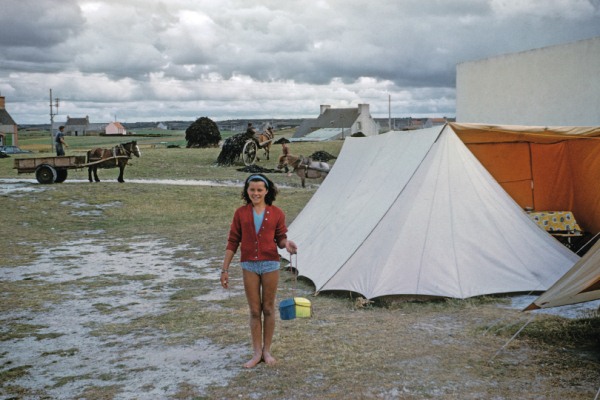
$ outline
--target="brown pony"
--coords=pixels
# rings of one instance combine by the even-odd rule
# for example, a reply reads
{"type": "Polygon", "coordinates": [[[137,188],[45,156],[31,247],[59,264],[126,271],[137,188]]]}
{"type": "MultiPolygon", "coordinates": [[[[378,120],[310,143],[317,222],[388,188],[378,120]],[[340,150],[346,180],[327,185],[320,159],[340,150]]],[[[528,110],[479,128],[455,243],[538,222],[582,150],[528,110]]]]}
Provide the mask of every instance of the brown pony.
{"type": "Polygon", "coordinates": [[[141,154],[136,141],[132,141],[126,143],[120,144],[110,149],[96,148],[87,152],[88,172],[89,182],[93,182],[92,178],[92,174],[96,182],[100,182],[97,173],[97,168],[119,168],[120,170],[118,182],[124,182],[123,176],[125,167],[133,155],[140,158],[141,154]]]}
{"type": "Polygon", "coordinates": [[[269,160],[270,150],[274,137],[273,129],[270,126],[266,131],[256,134],[256,138],[258,142],[258,146],[263,149],[265,154],[266,160],[269,160]]]}
{"type": "Polygon", "coordinates": [[[330,170],[329,164],[319,161],[313,161],[311,158],[300,155],[299,157],[289,154],[281,157],[282,159],[277,168],[282,169],[288,166],[292,167],[295,173],[300,177],[303,189],[305,186],[305,179],[312,179],[325,178],[330,170]]]}

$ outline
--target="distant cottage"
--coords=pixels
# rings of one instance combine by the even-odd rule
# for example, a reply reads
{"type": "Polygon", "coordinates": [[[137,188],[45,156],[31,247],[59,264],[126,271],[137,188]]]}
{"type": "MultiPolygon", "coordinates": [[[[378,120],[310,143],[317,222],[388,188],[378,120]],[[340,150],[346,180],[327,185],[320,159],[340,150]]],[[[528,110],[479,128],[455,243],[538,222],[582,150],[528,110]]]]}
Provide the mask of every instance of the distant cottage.
{"type": "Polygon", "coordinates": [[[127,131],[126,130],[122,124],[118,122],[111,122],[106,126],[105,130],[105,134],[108,135],[127,135],[127,131]]]}
{"type": "Polygon", "coordinates": [[[292,139],[309,141],[310,140],[318,141],[340,139],[360,133],[366,136],[373,136],[378,134],[379,127],[376,121],[372,118],[369,108],[369,104],[359,104],[357,108],[333,108],[329,105],[320,105],[320,115],[315,119],[305,119],[297,129],[292,139]]]}
{"type": "Polygon", "coordinates": [[[67,116],[67,121],[65,125],[65,129],[64,131],[66,135],[73,136],[84,136],[88,132],[90,123],[89,122],[89,117],[87,116],[84,118],[72,118],[69,116],[67,116]]]}
{"type": "Polygon", "coordinates": [[[8,112],[5,108],[5,97],[0,96],[0,145],[6,145],[7,135],[11,135],[12,143],[14,145],[18,145],[18,129],[17,125],[8,112]]]}

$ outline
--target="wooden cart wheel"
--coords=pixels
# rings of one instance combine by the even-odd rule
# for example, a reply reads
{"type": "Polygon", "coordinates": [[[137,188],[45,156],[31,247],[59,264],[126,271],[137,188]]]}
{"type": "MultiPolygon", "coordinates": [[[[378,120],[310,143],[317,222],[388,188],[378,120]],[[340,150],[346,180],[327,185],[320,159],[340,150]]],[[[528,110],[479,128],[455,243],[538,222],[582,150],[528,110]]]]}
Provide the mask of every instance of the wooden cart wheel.
{"type": "Polygon", "coordinates": [[[41,184],[51,184],[55,182],[57,177],[57,171],[50,165],[46,164],[42,164],[36,168],[35,172],[37,181],[41,184]]]}
{"type": "Polygon", "coordinates": [[[68,171],[67,169],[62,168],[56,170],[57,174],[57,176],[55,180],[55,183],[61,183],[65,181],[67,179],[68,171]]]}
{"type": "Polygon", "coordinates": [[[257,151],[258,149],[256,143],[252,140],[248,140],[245,144],[242,151],[242,157],[243,161],[246,166],[250,166],[253,165],[256,159],[257,151]]]}

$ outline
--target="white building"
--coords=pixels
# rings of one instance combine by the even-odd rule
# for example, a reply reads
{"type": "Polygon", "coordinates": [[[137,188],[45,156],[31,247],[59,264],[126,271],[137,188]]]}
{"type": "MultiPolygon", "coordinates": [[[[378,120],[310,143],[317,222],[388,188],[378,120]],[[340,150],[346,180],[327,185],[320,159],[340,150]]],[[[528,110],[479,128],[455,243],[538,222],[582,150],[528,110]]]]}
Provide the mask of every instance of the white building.
{"type": "Polygon", "coordinates": [[[111,122],[106,126],[105,130],[105,134],[108,135],[126,135],[127,133],[126,129],[125,129],[121,123],[117,122],[111,122]]]}
{"type": "Polygon", "coordinates": [[[305,119],[297,129],[293,137],[297,139],[303,138],[310,140],[313,134],[315,140],[328,140],[344,138],[352,135],[361,133],[365,136],[371,136],[379,134],[379,127],[377,123],[370,114],[370,109],[369,104],[358,104],[357,108],[333,108],[329,105],[320,105],[320,115],[314,119],[305,119]]]}
{"type": "Polygon", "coordinates": [[[64,126],[66,127],[64,131],[66,135],[73,136],[85,136],[89,129],[89,115],[84,118],[77,118],[79,117],[73,118],[67,115],[67,121],[64,126]]]}
{"type": "Polygon", "coordinates": [[[572,43],[548,47],[475,61],[462,63],[457,66],[457,81],[456,122],[467,122],[491,124],[533,125],[550,126],[600,126],[600,36],[572,43]]]}

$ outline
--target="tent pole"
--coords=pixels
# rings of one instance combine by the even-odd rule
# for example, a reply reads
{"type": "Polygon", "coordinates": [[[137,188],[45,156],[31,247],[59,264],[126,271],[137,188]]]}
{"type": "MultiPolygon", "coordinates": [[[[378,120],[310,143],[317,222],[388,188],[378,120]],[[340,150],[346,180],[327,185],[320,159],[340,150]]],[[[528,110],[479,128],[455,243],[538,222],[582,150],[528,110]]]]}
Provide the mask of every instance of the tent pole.
{"type": "Polygon", "coordinates": [[[599,398],[600,392],[600,388],[599,388],[594,398],[594,400],[598,400],[599,398]]]}
{"type": "Polygon", "coordinates": [[[587,242],[579,249],[578,250],[575,254],[577,254],[583,249],[589,245],[599,234],[600,236],[600,232],[598,232],[587,242]]]}
{"type": "Polygon", "coordinates": [[[527,325],[535,318],[535,314],[532,314],[528,321],[506,342],[490,359],[489,362],[490,362],[507,346],[512,342],[527,325]]]}
{"type": "Polygon", "coordinates": [[[531,187],[532,205],[534,211],[536,211],[535,196],[535,185],[534,180],[533,167],[532,144],[528,143],[529,158],[530,166],[529,164],[531,180],[530,183],[531,187]]]}

